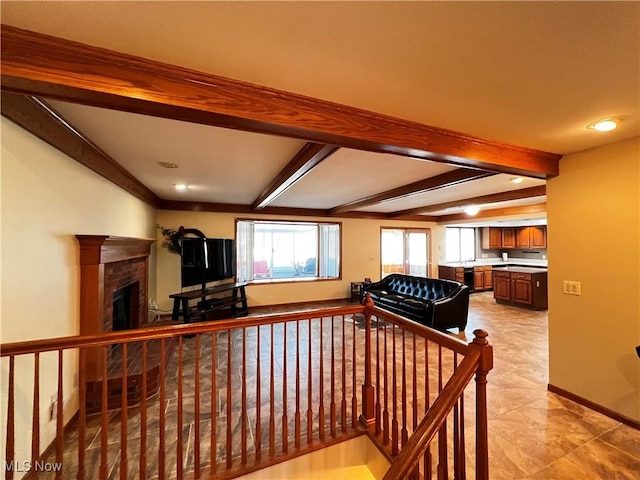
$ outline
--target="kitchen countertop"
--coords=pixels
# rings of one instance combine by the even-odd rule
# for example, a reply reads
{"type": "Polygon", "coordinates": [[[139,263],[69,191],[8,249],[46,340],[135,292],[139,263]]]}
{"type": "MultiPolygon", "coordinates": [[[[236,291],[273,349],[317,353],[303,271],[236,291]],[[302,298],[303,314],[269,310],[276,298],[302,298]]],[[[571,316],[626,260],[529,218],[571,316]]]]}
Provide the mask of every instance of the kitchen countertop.
{"type": "Polygon", "coordinates": [[[509,258],[506,262],[499,258],[492,258],[490,259],[480,259],[468,262],[439,262],[438,266],[461,267],[488,266],[492,266],[496,268],[503,267],[519,266],[526,267],[535,267],[548,268],[548,260],[516,258],[509,258]]]}
{"type": "Polygon", "coordinates": [[[495,266],[492,270],[508,272],[523,273],[538,273],[547,272],[546,268],[527,267],[519,266],[495,266]]]}

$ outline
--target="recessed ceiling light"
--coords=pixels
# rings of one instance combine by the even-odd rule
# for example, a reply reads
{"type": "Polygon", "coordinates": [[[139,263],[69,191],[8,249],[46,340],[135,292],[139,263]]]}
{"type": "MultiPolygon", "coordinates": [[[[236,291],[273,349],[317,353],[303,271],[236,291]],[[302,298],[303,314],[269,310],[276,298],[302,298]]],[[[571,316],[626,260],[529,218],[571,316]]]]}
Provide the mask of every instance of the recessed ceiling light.
{"type": "Polygon", "coordinates": [[[158,165],[164,168],[171,169],[179,168],[178,167],[178,165],[174,163],[161,161],[162,162],[158,162],[158,165]]]}
{"type": "Polygon", "coordinates": [[[177,191],[186,191],[189,187],[188,185],[184,184],[175,184],[174,186],[177,191]]]}
{"type": "Polygon", "coordinates": [[[620,122],[620,118],[606,118],[593,123],[587,126],[588,129],[596,130],[601,132],[605,132],[613,130],[617,127],[620,122]]]}
{"type": "Polygon", "coordinates": [[[518,184],[522,183],[524,179],[521,177],[515,177],[510,180],[515,184],[518,184]]]}
{"type": "Polygon", "coordinates": [[[469,215],[472,216],[476,215],[479,211],[479,207],[474,205],[473,205],[466,208],[465,208],[464,212],[469,215]]]}

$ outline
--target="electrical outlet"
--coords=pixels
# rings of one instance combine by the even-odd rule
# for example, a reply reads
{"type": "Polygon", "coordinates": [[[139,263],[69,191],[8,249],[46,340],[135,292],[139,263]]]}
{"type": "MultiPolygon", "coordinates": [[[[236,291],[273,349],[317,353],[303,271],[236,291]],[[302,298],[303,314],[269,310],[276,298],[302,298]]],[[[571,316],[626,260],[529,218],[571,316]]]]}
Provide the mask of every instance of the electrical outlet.
{"type": "Polygon", "coordinates": [[[581,283],[576,281],[563,281],[563,293],[565,294],[579,296],[581,295],[581,283]]]}

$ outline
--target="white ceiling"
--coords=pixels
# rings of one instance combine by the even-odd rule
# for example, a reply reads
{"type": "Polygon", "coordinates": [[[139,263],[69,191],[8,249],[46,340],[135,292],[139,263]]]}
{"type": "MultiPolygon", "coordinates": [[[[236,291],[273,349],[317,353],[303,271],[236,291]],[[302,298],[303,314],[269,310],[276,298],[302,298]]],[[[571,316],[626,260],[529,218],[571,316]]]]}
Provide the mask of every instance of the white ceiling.
{"type": "MultiPolygon", "coordinates": [[[[104,2],[5,2],[1,1],[2,23],[198,70],[383,113],[492,140],[563,154],[574,152],[640,134],[640,2],[104,2]],[[623,119],[615,132],[599,133],[584,128],[592,121],[612,116],[623,119]]],[[[305,141],[243,132],[51,101],[50,105],[162,199],[249,205],[303,146],[305,141]],[[184,182],[192,186],[187,193],[177,193],[171,185],[184,182]],[[179,169],[168,170],[158,167],[159,160],[178,163],[179,169]]],[[[340,149],[272,203],[275,207],[330,208],[449,171],[451,166],[391,155],[340,149]]],[[[389,212],[544,184],[541,180],[528,179],[516,187],[506,174],[495,176],[365,208],[369,212],[389,212]]],[[[545,202],[540,197],[495,205],[491,207],[545,202]]]]}

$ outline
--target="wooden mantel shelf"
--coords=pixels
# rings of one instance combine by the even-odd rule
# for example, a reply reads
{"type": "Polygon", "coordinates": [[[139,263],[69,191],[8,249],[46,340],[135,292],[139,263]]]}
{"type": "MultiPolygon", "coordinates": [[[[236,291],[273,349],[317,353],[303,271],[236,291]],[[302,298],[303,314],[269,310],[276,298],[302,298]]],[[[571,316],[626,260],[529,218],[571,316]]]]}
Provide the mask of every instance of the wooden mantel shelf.
{"type": "Polygon", "coordinates": [[[152,239],[112,236],[106,235],[75,235],[80,245],[80,265],[96,265],[121,261],[134,258],[145,257],[150,255],[150,245],[157,240],[152,239]]]}

